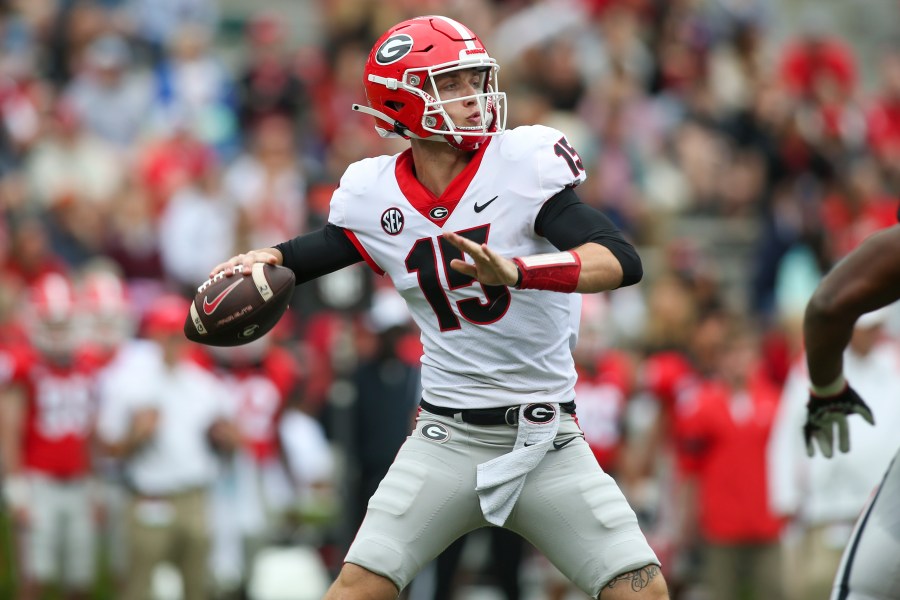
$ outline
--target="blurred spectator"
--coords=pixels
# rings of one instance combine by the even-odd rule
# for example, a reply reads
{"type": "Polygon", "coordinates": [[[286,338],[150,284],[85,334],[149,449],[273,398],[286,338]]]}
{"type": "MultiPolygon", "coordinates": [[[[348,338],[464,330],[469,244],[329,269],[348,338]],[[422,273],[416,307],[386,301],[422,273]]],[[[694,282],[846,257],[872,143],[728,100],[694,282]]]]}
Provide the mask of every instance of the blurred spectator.
{"type": "Polygon", "coordinates": [[[548,100],[553,109],[572,112],[579,104],[586,90],[586,80],[581,70],[580,56],[572,39],[567,36],[560,35],[547,41],[540,46],[530,49],[523,60],[530,66],[523,74],[527,84],[541,91],[548,100]]]}
{"type": "Polygon", "coordinates": [[[77,72],[64,91],[65,98],[90,132],[116,146],[118,150],[126,155],[133,154],[135,144],[148,127],[148,112],[152,106],[153,96],[152,82],[148,74],[136,68],[128,42],[120,36],[113,34],[105,34],[91,42],[85,51],[77,72]]]}
{"type": "Polygon", "coordinates": [[[49,132],[36,143],[29,155],[26,165],[34,213],[43,212],[50,216],[52,245],[58,255],[69,265],[77,266],[101,252],[105,228],[115,197],[121,191],[125,167],[115,149],[84,130],[71,106],[59,102],[51,119],[49,132]]]}
{"type": "Polygon", "coordinates": [[[752,104],[755,90],[770,71],[771,58],[763,25],[755,17],[750,16],[736,20],[733,29],[725,41],[714,48],[709,57],[709,77],[713,92],[723,111],[731,112],[748,108],[752,104]]]}
{"type": "Polygon", "coordinates": [[[48,273],[65,273],[68,269],[64,262],[54,253],[46,224],[39,216],[22,215],[12,219],[10,250],[2,267],[4,271],[30,284],[48,273]]]}
{"type": "Polygon", "coordinates": [[[796,363],[785,386],[768,449],[769,476],[771,505],[775,512],[791,519],[793,526],[785,540],[790,600],[813,600],[828,597],[844,549],[849,539],[855,521],[881,480],[894,450],[899,445],[895,433],[900,425],[900,405],[897,401],[896,390],[900,389],[900,350],[895,339],[886,336],[884,326],[890,311],[882,309],[859,318],[844,357],[844,369],[878,417],[874,428],[855,420],[848,420],[849,434],[854,444],[852,453],[840,453],[828,460],[819,455],[809,459],[800,432],[806,419],[806,404],[809,398],[809,380],[802,357],[796,363]]]}
{"type": "Polygon", "coordinates": [[[289,469],[279,439],[280,422],[286,406],[299,391],[301,372],[296,360],[287,350],[273,345],[273,335],[264,337],[244,346],[225,348],[210,348],[211,366],[229,390],[229,396],[223,400],[230,404],[229,413],[233,415],[240,442],[236,450],[222,461],[220,474],[212,492],[212,542],[211,566],[217,589],[221,592],[236,592],[242,586],[259,549],[281,536],[286,514],[294,503],[295,494],[289,469]]]}
{"type": "Polygon", "coordinates": [[[22,317],[26,320],[30,346],[13,355],[12,369],[0,386],[0,455],[5,475],[4,490],[16,526],[20,579],[18,599],[40,598],[58,583],[67,599],[86,598],[95,577],[96,543],[95,501],[91,477],[90,444],[93,429],[95,364],[79,352],[79,305],[72,283],[63,274],[51,273],[36,281],[29,289],[22,317]]]}
{"type": "Polygon", "coordinates": [[[275,13],[260,13],[247,24],[248,57],[238,78],[238,90],[237,111],[242,131],[252,131],[260,121],[269,117],[283,117],[288,127],[296,127],[301,120],[308,117],[309,101],[306,88],[286,53],[286,27],[275,13]]]}
{"type": "Polygon", "coordinates": [[[156,218],[174,194],[183,187],[193,185],[198,178],[203,175],[215,160],[212,149],[197,138],[190,128],[186,113],[170,114],[170,119],[161,135],[140,147],[140,154],[137,161],[136,183],[141,193],[147,193],[152,217],[156,218]]]}
{"type": "Polygon", "coordinates": [[[641,143],[641,136],[630,127],[645,118],[653,119],[634,82],[623,75],[608,79],[604,91],[593,93],[600,96],[590,98],[598,105],[590,108],[586,116],[595,126],[595,135],[592,141],[596,155],[592,167],[598,176],[595,182],[586,181],[587,195],[585,201],[595,205],[606,213],[626,235],[640,242],[649,241],[648,207],[643,194],[647,166],[641,143]]]}
{"type": "Polygon", "coordinates": [[[218,0],[125,0],[137,37],[148,47],[153,63],[161,60],[165,49],[185,26],[197,27],[206,31],[214,32],[218,24],[220,13],[218,0]]]}
{"type": "Polygon", "coordinates": [[[414,329],[408,310],[401,297],[393,289],[384,288],[375,293],[371,307],[357,341],[359,360],[352,379],[357,394],[354,406],[352,451],[358,467],[358,475],[352,507],[353,530],[362,522],[369,499],[375,491],[392,463],[400,447],[412,430],[417,407],[421,396],[419,369],[420,350],[411,352],[407,348],[415,348],[417,342],[410,338],[414,329]]]}
{"type": "Polygon", "coordinates": [[[282,116],[271,115],[258,120],[254,129],[248,131],[251,137],[247,150],[225,171],[223,181],[224,193],[237,207],[240,213],[239,247],[267,247],[281,240],[305,232],[307,228],[306,177],[300,164],[291,122],[282,116]]]}
{"type": "Polygon", "coordinates": [[[650,89],[655,93],[671,96],[675,98],[683,98],[704,84],[708,74],[706,69],[711,42],[710,24],[704,18],[702,13],[703,7],[698,3],[687,0],[674,0],[660,5],[653,24],[656,28],[654,40],[655,67],[650,89]]]}
{"type": "Polygon", "coordinates": [[[29,154],[26,168],[29,174],[30,195],[40,210],[48,210],[69,202],[87,205],[104,214],[121,185],[125,167],[115,149],[85,130],[81,119],[72,106],[61,101],[56,106],[50,119],[48,131],[34,146],[29,154]]]}
{"type": "Polygon", "coordinates": [[[237,223],[237,211],[224,195],[217,167],[212,156],[207,154],[199,163],[194,165],[193,179],[191,183],[178,189],[166,205],[159,219],[159,229],[160,255],[165,272],[172,282],[192,296],[198,285],[209,277],[209,266],[219,257],[232,254],[235,247],[235,235],[237,223]]]}
{"type": "Polygon", "coordinates": [[[303,525],[315,527],[329,526],[332,519],[339,514],[336,493],[339,465],[332,447],[321,424],[304,410],[296,400],[286,405],[279,422],[278,437],[293,486],[295,504],[293,517],[299,520],[301,530],[299,540],[295,535],[288,538],[298,543],[313,543],[324,550],[324,536],[321,531],[314,535],[308,535],[311,528],[303,525]]]}
{"type": "Polygon", "coordinates": [[[660,556],[675,597],[695,583],[696,547],[680,547],[684,536],[677,503],[672,501],[683,492],[683,476],[677,469],[678,442],[676,425],[678,410],[693,398],[699,385],[714,372],[716,359],[725,333],[724,321],[718,311],[701,310],[686,280],[670,274],[663,277],[653,290],[648,315],[648,330],[657,334],[647,338],[646,354],[639,366],[635,396],[630,400],[625,441],[619,466],[619,478],[624,491],[640,516],[653,548],[660,556]],[[654,311],[665,306],[665,298],[671,293],[674,307],[673,311],[654,311]]]}
{"type": "Polygon", "coordinates": [[[156,216],[149,193],[133,181],[129,180],[116,202],[116,208],[111,215],[103,242],[103,253],[118,264],[125,278],[132,284],[138,283],[157,288],[163,285],[164,274],[160,254],[158,230],[156,216]]]}
{"type": "Polygon", "coordinates": [[[238,442],[238,435],[227,413],[224,400],[228,393],[222,382],[185,355],[189,347],[181,329],[189,302],[177,296],[162,296],[153,303],[144,318],[143,332],[150,339],[135,342],[126,349],[114,372],[108,374],[101,392],[101,410],[98,422],[98,437],[106,453],[121,460],[132,496],[128,510],[128,576],[121,597],[125,600],[146,600],[149,596],[151,580],[155,566],[168,561],[177,567],[181,577],[184,600],[207,600],[209,587],[207,579],[210,537],[208,526],[207,494],[217,477],[216,451],[232,450],[238,442]]]}
{"type": "Polygon", "coordinates": [[[238,140],[235,91],[232,77],[216,54],[212,50],[212,30],[183,23],[171,39],[166,56],[156,67],[156,105],[159,119],[164,123],[176,114],[198,139],[214,148],[221,157],[228,158],[236,152],[238,140]]]}
{"type": "MultiPolygon", "coordinates": [[[[368,46],[358,42],[347,41],[335,48],[332,52],[326,72],[327,78],[310,90],[317,118],[314,123],[318,134],[326,143],[337,144],[342,141],[338,133],[345,123],[369,124],[360,115],[348,114],[347,107],[364,99],[364,94],[359,89],[360,77],[368,55],[368,46]]],[[[361,145],[360,141],[371,137],[375,134],[363,135],[363,127],[358,127],[359,136],[350,138],[354,144],[361,145]]],[[[354,156],[365,151],[365,149],[356,149],[354,156]]],[[[335,172],[339,174],[346,165],[335,172]]],[[[363,156],[359,155],[353,160],[357,160],[363,156]]]]}
{"type": "Polygon", "coordinates": [[[714,374],[705,381],[679,406],[676,416],[676,432],[679,443],[680,467],[686,476],[682,489],[685,516],[683,544],[692,544],[691,537],[696,534],[703,548],[704,578],[710,597],[723,600],[742,598],[747,593],[757,600],[782,599],[780,582],[777,576],[781,562],[778,542],[782,524],[768,507],[766,448],[778,405],[778,392],[755,368],[759,362],[758,338],[743,324],[737,325],[728,321],[729,329],[717,348],[714,374]]]}
{"type": "Polygon", "coordinates": [[[900,167],[897,166],[900,161],[900,49],[891,45],[883,52],[879,66],[880,74],[880,88],[869,106],[867,116],[867,125],[868,141],[879,164],[890,173],[892,183],[900,180],[900,167]]]}
{"type": "Polygon", "coordinates": [[[635,388],[636,369],[631,357],[627,353],[612,349],[600,313],[599,302],[592,296],[585,296],[582,300],[582,320],[577,344],[573,350],[578,379],[575,386],[575,394],[578,399],[577,412],[579,424],[591,449],[603,470],[616,478],[624,439],[627,403],[635,388]]]}
{"type": "MultiPolygon", "coordinates": [[[[61,3],[52,1],[55,6],[50,10],[47,22],[38,26],[42,50],[46,63],[46,72],[55,87],[61,87],[79,70],[86,50],[94,40],[116,28],[115,20],[108,7],[104,6],[105,0],[76,0],[61,3]]],[[[38,0],[35,4],[51,4],[42,0],[38,0]]]]}
{"type": "Polygon", "coordinates": [[[832,192],[822,200],[822,223],[829,264],[833,264],[850,252],[866,238],[879,230],[894,225],[897,221],[897,196],[890,193],[873,159],[860,159],[847,166],[845,176],[837,180],[832,192]]]}
{"type": "Polygon", "coordinates": [[[780,57],[779,73],[782,80],[789,90],[801,100],[809,100],[814,96],[817,87],[825,81],[833,81],[841,98],[846,99],[855,91],[857,76],[857,69],[852,51],[846,42],[830,31],[831,26],[828,13],[809,6],[802,15],[799,35],[785,46],[780,57]]]}
{"type": "Polygon", "coordinates": [[[41,122],[40,115],[47,101],[48,91],[46,84],[34,75],[31,71],[34,67],[34,61],[27,57],[8,56],[0,60],[0,157],[2,168],[0,175],[13,166],[22,152],[26,151],[40,133],[41,122]]]}

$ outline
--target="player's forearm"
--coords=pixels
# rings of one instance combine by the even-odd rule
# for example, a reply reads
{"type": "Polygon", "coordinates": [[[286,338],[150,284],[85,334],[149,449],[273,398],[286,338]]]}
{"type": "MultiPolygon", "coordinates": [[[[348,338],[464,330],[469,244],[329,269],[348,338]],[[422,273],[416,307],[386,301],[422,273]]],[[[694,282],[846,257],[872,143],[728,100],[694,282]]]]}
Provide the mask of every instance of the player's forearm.
{"type": "Polygon", "coordinates": [[[809,378],[813,386],[819,388],[830,385],[841,376],[843,369],[843,353],[851,338],[856,317],[830,311],[827,302],[814,296],[807,307],[804,318],[804,340],[809,378]]]}
{"type": "Polygon", "coordinates": [[[579,293],[595,293],[618,288],[623,282],[624,273],[622,265],[609,249],[604,246],[594,243],[587,243],[573,250],[581,258],[581,269],[575,291],[579,293]]]}
{"type": "Polygon", "coordinates": [[[839,263],[825,276],[808,303],[804,317],[804,340],[810,379],[814,386],[827,386],[841,376],[843,352],[850,340],[856,320],[862,315],[890,304],[900,298],[900,261],[896,260],[900,253],[900,224],[881,231],[869,237],[856,249],[839,263]]]}
{"type": "Polygon", "coordinates": [[[569,251],[516,257],[511,260],[499,256],[485,248],[480,250],[474,245],[464,246],[464,239],[459,247],[471,255],[483,253],[490,268],[489,278],[486,268],[484,274],[474,266],[468,266],[458,260],[451,263],[454,268],[475,277],[483,283],[494,285],[499,284],[513,286],[519,289],[538,289],[562,292],[595,293],[617,288],[625,283],[630,284],[640,280],[642,272],[637,254],[633,253],[634,260],[626,260],[625,264],[613,250],[599,243],[588,242],[569,251]]]}
{"type": "Polygon", "coordinates": [[[272,250],[279,252],[280,264],[294,271],[297,285],[362,261],[363,257],[350,240],[344,230],[329,223],[324,228],[276,245],[272,250]]]}

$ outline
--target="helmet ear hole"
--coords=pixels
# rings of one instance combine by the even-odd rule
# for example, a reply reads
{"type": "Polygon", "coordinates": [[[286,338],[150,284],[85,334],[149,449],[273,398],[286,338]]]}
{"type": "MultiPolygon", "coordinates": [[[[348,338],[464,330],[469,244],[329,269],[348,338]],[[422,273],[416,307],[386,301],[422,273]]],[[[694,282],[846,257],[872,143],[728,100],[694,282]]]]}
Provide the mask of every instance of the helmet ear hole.
{"type": "Polygon", "coordinates": [[[396,112],[400,112],[403,108],[405,104],[401,102],[393,100],[389,100],[384,103],[386,107],[396,112]]]}

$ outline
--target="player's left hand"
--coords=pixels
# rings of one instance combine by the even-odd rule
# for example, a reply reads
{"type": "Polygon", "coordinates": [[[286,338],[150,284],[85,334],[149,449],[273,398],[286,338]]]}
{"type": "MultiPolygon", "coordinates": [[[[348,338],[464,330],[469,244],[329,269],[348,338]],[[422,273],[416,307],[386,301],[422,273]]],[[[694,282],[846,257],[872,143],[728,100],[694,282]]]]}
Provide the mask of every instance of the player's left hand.
{"type": "Polygon", "coordinates": [[[870,409],[853,388],[848,385],[837,395],[826,397],[820,397],[810,394],[810,399],[807,406],[808,410],[807,420],[804,426],[804,434],[808,456],[813,457],[815,453],[815,446],[814,441],[818,443],[821,453],[827,458],[831,458],[833,454],[834,442],[834,430],[837,426],[840,452],[847,453],[850,449],[850,444],[847,417],[854,414],[858,414],[870,424],[874,426],[874,418],[870,409]]]}
{"type": "Polygon", "coordinates": [[[495,285],[514,286],[518,279],[518,270],[514,262],[497,254],[485,244],[478,244],[452,232],[443,232],[443,238],[474,260],[474,264],[458,259],[453,259],[450,264],[451,268],[461,273],[472,277],[481,283],[487,285],[495,285]]]}

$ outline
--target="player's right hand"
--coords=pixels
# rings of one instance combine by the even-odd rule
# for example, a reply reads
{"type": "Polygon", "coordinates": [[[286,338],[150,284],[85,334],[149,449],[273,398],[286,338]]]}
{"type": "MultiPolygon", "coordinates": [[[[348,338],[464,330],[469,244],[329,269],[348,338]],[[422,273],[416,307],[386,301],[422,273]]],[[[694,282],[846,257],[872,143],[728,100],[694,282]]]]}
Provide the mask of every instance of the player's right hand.
{"type": "Polygon", "coordinates": [[[485,244],[478,244],[453,232],[443,232],[442,237],[458,249],[473,259],[474,264],[458,259],[451,259],[450,266],[456,271],[469,276],[486,285],[497,285],[514,286],[518,278],[518,269],[513,261],[498,254],[485,244]]]}
{"type": "Polygon", "coordinates": [[[268,250],[252,250],[244,254],[239,254],[215,266],[210,272],[210,278],[214,277],[219,273],[224,271],[226,277],[230,277],[236,273],[250,274],[252,270],[252,265],[257,262],[261,262],[276,265],[281,263],[280,255],[276,255],[268,250]]]}
{"type": "Polygon", "coordinates": [[[834,443],[835,427],[837,427],[840,452],[847,453],[850,449],[850,444],[847,417],[854,414],[858,414],[870,424],[874,426],[874,418],[870,409],[853,388],[847,384],[842,391],[836,395],[827,397],[820,397],[811,393],[807,407],[808,411],[807,420],[804,426],[804,434],[808,455],[812,458],[815,454],[815,443],[817,443],[822,454],[827,458],[832,458],[834,451],[834,443]]]}

